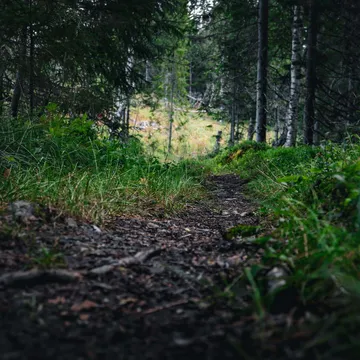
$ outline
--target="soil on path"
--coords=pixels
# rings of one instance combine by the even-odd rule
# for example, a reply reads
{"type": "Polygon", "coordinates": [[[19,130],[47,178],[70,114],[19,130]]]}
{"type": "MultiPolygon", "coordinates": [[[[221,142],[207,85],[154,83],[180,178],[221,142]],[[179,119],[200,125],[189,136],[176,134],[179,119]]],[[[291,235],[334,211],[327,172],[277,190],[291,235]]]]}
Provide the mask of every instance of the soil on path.
{"type": "Polygon", "coordinates": [[[224,291],[244,268],[258,261],[261,250],[223,239],[225,230],[239,224],[256,225],[258,220],[253,214],[254,208],[243,196],[243,181],[234,175],[212,176],[207,183],[212,198],[189,207],[180,215],[171,219],[119,218],[102,230],[89,224],[77,224],[71,219],[41,220],[15,227],[5,215],[0,220],[0,274],[29,270],[37,262],[57,262],[56,252],[63,254],[67,270],[76,275],[72,281],[61,282],[44,276],[21,282],[0,282],[0,359],[12,360],[23,359],[124,359],[128,360],[163,359],[240,359],[240,350],[249,346],[244,339],[244,325],[248,319],[238,314],[248,294],[245,285],[234,282],[231,291],[224,291]],[[133,255],[154,248],[147,258],[134,260],[133,255]],[[40,248],[53,249],[49,252],[37,253],[40,248]],[[133,259],[127,263],[121,263],[121,258],[133,259]]]}

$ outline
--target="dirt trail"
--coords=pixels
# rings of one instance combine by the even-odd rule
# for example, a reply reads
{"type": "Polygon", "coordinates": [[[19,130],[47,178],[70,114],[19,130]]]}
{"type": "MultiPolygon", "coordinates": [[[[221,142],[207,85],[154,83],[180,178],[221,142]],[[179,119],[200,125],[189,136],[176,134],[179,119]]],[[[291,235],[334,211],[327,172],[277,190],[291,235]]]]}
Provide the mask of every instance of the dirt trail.
{"type": "Polygon", "coordinates": [[[238,298],[230,307],[231,299],[224,297],[223,289],[227,286],[226,282],[238,276],[243,268],[257,261],[260,256],[256,249],[245,247],[223,238],[224,231],[229,227],[240,224],[254,225],[258,222],[253,213],[254,208],[242,195],[244,182],[234,175],[223,175],[210,178],[207,185],[213,198],[188,207],[180,217],[168,219],[119,218],[105,229],[98,229],[88,224],[77,224],[72,221],[34,222],[26,227],[18,227],[15,237],[10,234],[4,217],[1,224],[0,245],[0,274],[29,269],[31,251],[42,246],[51,247],[55,245],[64,254],[68,270],[83,276],[73,282],[52,282],[47,278],[35,278],[31,286],[22,284],[17,287],[0,284],[0,359],[14,360],[19,359],[124,359],[128,360],[161,359],[239,359],[238,345],[243,346],[243,331],[245,319],[238,315],[242,297],[247,296],[245,287],[237,289],[238,298]],[[149,258],[122,266],[114,266],[122,259],[153,248],[157,250],[149,258]],[[112,264],[103,275],[91,274],[90,270],[97,269],[112,264]]]}

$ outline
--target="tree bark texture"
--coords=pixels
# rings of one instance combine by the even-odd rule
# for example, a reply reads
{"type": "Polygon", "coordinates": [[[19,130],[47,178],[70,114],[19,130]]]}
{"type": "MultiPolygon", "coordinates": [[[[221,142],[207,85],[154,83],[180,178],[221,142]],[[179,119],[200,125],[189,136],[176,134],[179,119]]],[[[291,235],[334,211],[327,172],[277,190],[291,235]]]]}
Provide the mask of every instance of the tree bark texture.
{"type": "Polygon", "coordinates": [[[11,113],[12,117],[17,117],[18,115],[20,101],[21,95],[23,92],[23,85],[24,75],[26,68],[27,46],[27,25],[24,25],[21,33],[20,40],[20,53],[19,57],[18,70],[17,69],[15,84],[11,104],[11,113]]]}
{"type": "Polygon", "coordinates": [[[306,75],[306,94],[304,114],[304,143],[308,145],[313,145],[314,141],[315,110],[315,103],[317,80],[317,66],[316,55],[317,51],[318,15],[318,11],[316,3],[316,0],[310,0],[309,15],[309,21],[307,43],[306,75]]]}
{"type": "Polygon", "coordinates": [[[254,117],[250,117],[248,126],[248,130],[247,139],[250,141],[252,141],[254,136],[255,130],[255,119],[254,117]]]}
{"type": "Polygon", "coordinates": [[[234,73],[233,75],[233,92],[232,96],[231,113],[230,133],[229,142],[228,144],[230,148],[231,147],[234,146],[235,142],[235,135],[236,115],[236,85],[235,80],[236,82],[235,75],[234,73]]]}
{"type": "Polygon", "coordinates": [[[296,142],[298,112],[298,108],[300,93],[301,62],[302,40],[302,10],[301,6],[295,5],[294,8],[292,36],[292,45],[291,68],[290,98],[286,116],[286,139],[285,146],[288,147],[294,146],[296,142]]]}
{"type": "Polygon", "coordinates": [[[256,125],[256,142],[266,142],[267,111],[267,79],[268,57],[268,22],[269,4],[269,0],[260,0],[259,3],[258,37],[258,55],[257,78],[256,125]]]}
{"type": "Polygon", "coordinates": [[[34,52],[35,50],[34,35],[32,17],[32,0],[30,0],[29,3],[30,16],[29,33],[30,48],[29,53],[29,99],[30,115],[32,118],[34,107],[34,52]]]}
{"type": "Polygon", "coordinates": [[[172,70],[170,78],[171,86],[170,100],[169,119],[169,123],[168,144],[168,153],[170,154],[172,151],[172,146],[173,128],[174,108],[174,100],[175,86],[176,76],[175,71],[176,73],[175,62],[175,55],[173,58],[173,63],[172,70]]]}

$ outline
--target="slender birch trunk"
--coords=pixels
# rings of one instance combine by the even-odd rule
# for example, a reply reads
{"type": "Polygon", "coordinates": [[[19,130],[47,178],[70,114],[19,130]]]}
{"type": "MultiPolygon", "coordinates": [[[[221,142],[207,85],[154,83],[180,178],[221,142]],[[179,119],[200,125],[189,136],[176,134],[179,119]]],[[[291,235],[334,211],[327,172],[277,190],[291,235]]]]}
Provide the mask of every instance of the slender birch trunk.
{"type": "Polygon", "coordinates": [[[146,82],[150,82],[151,81],[151,77],[150,72],[151,72],[150,67],[150,63],[147,59],[146,61],[145,68],[145,80],[146,82]]]}
{"type": "Polygon", "coordinates": [[[236,116],[236,103],[235,105],[236,98],[235,100],[236,94],[236,89],[235,78],[235,74],[233,74],[233,89],[231,109],[231,119],[230,134],[228,146],[230,147],[234,146],[235,140],[235,134],[236,116]]]}
{"type": "Polygon", "coordinates": [[[269,4],[269,0],[259,0],[259,12],[258,35],[258,58],[257,81],[257,93],[256,116],[256,142],[266,142],[267,113],[267,78],[268,56],[268,22],[269,4]]]}
{"type": "Polygon", "coordinates": [[[193,71],[192,64],[190,61],[189,70],[189,98],[191,103],[191,100],[193,96],[192,92],[193,78],[193,71]]]}
{"type": "Polygon", "coordinates": [[[173,62],[172,71],[170,79],[171,83],[170,101],[169,118],[169,124],[168,143],[168,153],[170,154],[172,151],[172,144],[173,130],[174,110],[174,102],[175,82],[175,55],[173,58],[173,62]]]}
{"type": "Polygon", "coordinates": [[[300,93],[301,62],[302,38],[302,7],[296,4],[293,9],[294,13],[292,35],[292,45],[291,68],[290,98],[285,120],[286,126],[286,138],[285,147],[290,147],[295,145],[296,141],[297,128],[298,112],[298,108],[300,93]]]}

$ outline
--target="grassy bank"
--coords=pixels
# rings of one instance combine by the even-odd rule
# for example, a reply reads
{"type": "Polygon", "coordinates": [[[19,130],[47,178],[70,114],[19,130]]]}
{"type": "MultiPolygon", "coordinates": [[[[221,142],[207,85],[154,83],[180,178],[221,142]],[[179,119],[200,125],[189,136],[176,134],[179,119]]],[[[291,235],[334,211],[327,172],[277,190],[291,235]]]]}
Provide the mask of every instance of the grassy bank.
{"type": "MultiPolygon", "coordinates": [[[[261,319],[273,310],[277,302],[277,311],[285,312],[292,308],[294,319],[307,318],[304,323],[309,330],[307,334],[314,337],[308,348],[320,350],[324,346],[324,353],[318,358],[325,359],[344,356],[348,358],[357,345],[360,287],[360,144],[348,141],[341,145],[326,143],[319,147],[280,148],[276,149],[260,144],[246,142],[220,154],[209,163],[216,172],[236,172],[241,176],[250,180],[247,194],[259,203],[259,213],[263,218],[265,225],[262,235],[255,241],[266,250],[261,265],[247,271],[254,295],[253,304],[254,313],[261,319]],[[264,269],[270,269],[276,266],[280,266],[288,271],[284,279],[287,283],[271,294],[264,283],[264,269]]],[[[291,336],[288,331],[283,337],[291,336]]]]}
{"type": "Polygon", "coordinates": [[[9,202],[21,199],[37,202],[59,209],[69,214],[93,220],[100,221],[109,216],[126,213],[147,214],[164,214],[176,211],[183,207],[187,202],[202,196],[202,191],[200,186],[201,170],[188,161],[176,164],[159,162],[155,157],[146,155],[140,141],[134,139],[125,145],[112,141],[99,139],[96,128],[85,117],[71,120],[62,117],[52,108],[37,123],[30,123],[24,120],[3,119],[0,137],[0,201],[2,208],[9,202]]]}

